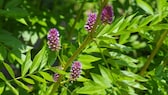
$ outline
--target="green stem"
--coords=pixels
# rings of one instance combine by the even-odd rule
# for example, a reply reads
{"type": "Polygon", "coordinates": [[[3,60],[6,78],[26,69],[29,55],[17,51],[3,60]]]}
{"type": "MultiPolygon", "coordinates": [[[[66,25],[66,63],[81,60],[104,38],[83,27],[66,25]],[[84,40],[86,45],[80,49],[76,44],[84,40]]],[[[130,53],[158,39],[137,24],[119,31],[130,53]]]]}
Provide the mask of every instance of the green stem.
{"type": "MultiPolygon", "coordinates": [[[[104,2],[103,2],[99,12],[95,23],[93,28],[89,34],[85,39],[83,43],[81,45],[73,54],[69,59],[66,64],[63,70],[66,71],[67,69],[72,63],[79,54],[89,43],[93,41],[94,34],[96,29],[97,29],[98,23],[100,20],[101,12],[103,7],[107,4],[108,0],[104,0],[104,2]]],[[[63,75],[60,75],[60,76],[57,82],[53,84],[55,85],[53,87],[51,91],[50,93],[49,91],[49,95],[53,95],[54,93],[58,88],[62,79],[63,79],[63,75]]]]}
{"type": "Polygon", "coordinates": [[[156,46],[154,50],[153,50],[151,54],[148,58],[146,62],[142,68],[140,72],[140,75],[144,75],[144,74],[149,66],[150,64],[150,63],[156,54],[159,49],[163,43],[163,40],[166,38],[168,31],[166,31],[162,33],[160,37],[160,38],[156,44],[156,46]]]}

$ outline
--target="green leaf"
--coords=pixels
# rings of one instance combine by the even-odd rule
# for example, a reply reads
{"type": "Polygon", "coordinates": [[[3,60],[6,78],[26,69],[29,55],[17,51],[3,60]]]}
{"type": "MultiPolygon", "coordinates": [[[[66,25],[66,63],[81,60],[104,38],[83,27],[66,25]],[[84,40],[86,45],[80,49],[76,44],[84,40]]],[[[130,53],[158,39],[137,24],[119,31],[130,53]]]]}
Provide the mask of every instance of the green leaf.
{"type": "Polygon", "coordinates": [[[149,4],[142,0],[136,0],[138,6],[142,8],[142,9],[148,13],[153,15],[154,13],[152,8],[149,4]]]}
{"type": "Polygon", "coordinates": [[[79,61],[84,62],[89,62],[89,63],[97,61],[101,59],[101,58],[90,55],[80,55],[78,59],[79,61]],[[87,60],[86,61],[86,59],[87,59],[87,60]]]}
{"type": "Polygon", "coordinates": [[[112,78],[113,80],[111,71],[103,66],[99,65],[99,67],[101,74],[102,75],[105,80],[106,78],[106,81],[110,81],[108,82],[112,83],[112,78]]]}
{"type": "Polygon", "coordinates": [[[139,22],[139,27],[145,26],[149,23],[158,16],[154,16],[152,15],[150,16],[149,16],[141,20],[140,24],[139,22]]]}
{"type": "Polygon", "coordinates": [[[5,82],[7,85],[12,91],[15,95],[19,95],[19,94],[18,90],[13,87],[9,82],[5,82]]]}
{"type": "Polygon", "coordinates": [[[0,77],[2,80],[7,81],[7,80],[3,73],[1,71],[0,73],[0,77]]]}
{"type": "Polygon", "coordinates": [[[142,90],[146,90],[148,89],[139,83],[131,80],[122,80],[122,82],[132,87],[142,90]]]}
{"type": "Polygon", "coordinates": [[[47,83],[46,82],[43,78],[42,78],[38,76],[34,75],[30,75],[30,77],[39,82],[47,83]]]}
{"type": "Polygon", "coordinates": [[[21,71],[21,75],[24,76],[25,76],[25,75],[28,71],[31,65],[32,65],[31,56],[31,51],[28,51],[26,55],[26,58],[23,64],[22,63],[21,71]]]}
{"type": "Polygon", "coordinates": [[[16,19],[17,21],[27,26],[28,25],[24,18],[19,18],[21,19],[16,19]]]}
{"type": "Polygon", "coordinates": [[[0,61],[4,61],[7,55],[7,51],[4,46],[0,46],[0,61]]]}
{"type": "Polygon", "coordinates": [[[30,78],[22,78],[24,81],[30,84],[35,84],[34,80],[33,80],[30,78]]]}
{"type": "Polygon", "coordinates": [[[148,80],[139,75],[132,73],[134,72],[125,71],[121,71],[121,73],[125,76],[132,78],[139,81],[146,82],[148,80]]]}
{"type": "Polygon", "coordinates": [[[121,25],[119,29],[119,31],[121,31],[125,29],[130,23],[130,22],[136,14],[136,13],[132,15],[131,15],[125,19],[123,23],[121,25]]]}
{"type": "Polygon", "coordinates": [[[116,20],[116,23],[113,23],[110,29],[108,30],[110,31],[105,32],[109,34],[117,33],[118,32],[120,27],[123,23],[125,19],[124,15],[123,17],[119,18],[117,22],[116,20]]]}
{"type": "Polygon", "coordinates": [[[93,77],[94,82],[102,86],[103,87],[107,87],[107,88],[112,86],[109,81],[106,80],[106,78],[104,78],[101,76],[97,74],[93,73],[91,73],[92,79],[93,77]]]}
{"type": "Polygon", "coordinates": [[[64,71],[58,67],[52,67],[51,70],[52,71],[59,74],[64,75],[68,73],[64,71]]]}
{"type": "Polygon", "coordinates": [[[7,17],[18,18],[22,18],[28,16],[29,14],[27,11],[21,8],[15,7],[16,8],[7,9],[9,10],[4,10],[0,9],[0,14],[3,15],[7,17]]]}
{"type": "Polygon", "coordinates": [[[23,88],[29,92],[30,91],[29,87],[28,87],[23,83],[22,82],[15,79],[14,78],[15,83],[19,86],[23,88]]]}
{"type": "Polygon", "coordinates": [[[129,29],[137,27],[140,19],[144,16],[142,15],[138,15],[140,16],[136,16],[131,22],[127,29],[129,30],[129,29]]]}
{"type": "Polygon", "coordinates": [[[51,81],[53,81],[53,76],[52,78],[51,74],[48,74],[50,73],[39,71],[41,72],[39,72],[42,77],[46,80],[51,81]]]}
{"type": "Polygon", "coordinates": [[[90,84],[90,83],[81,88],[77,89],[76,93],[81,94],[90,94],[88,95],[92,94],[97,95],[98,94],[105,95],[106,91],[105,93],[105,88],[98,84],[94,84],[92,83],[90,84]]]}
{"type": "Polygon", "coordinates": [[[6,63],[3,63],[8,72],[11,76],[13,78],[15,78],[15,75],[13,69],[10,67],[11,66],[6,63]]]}
{"type": "Polygon", "coordinates": [[[13,8],[17,6],[21,3],[22,0],[10,0],[10,2],[9,0],[5,6],[5,9],[9,8],[13,8]]]}
{"type": "Polygon", "coordinates": [[[122,34],[120,35],[119,44],[124,44],[128,42],[128,40],[126,40],[130,37],[130,33],[124,33],[126,34],[122,34]]]}
{"type": "Polygon", "coordinates": [[[45,52],[46,46],[45,46],[37,53],[39,54],[36,54],[33,60],[33,62],[30,68],[30,75],[32,73],[40,67],[40,64],[43,59],[44,54],[45,52]]]}
{"type": "Polygon", "coordinates": [[[5,87],[5,83],[4,82],[0,82],[0,95],[2,95],[3,92],[5,87]]]}
{"type": "Polygon", "coordinates": [[[163,10],[163,8],[166,4],[166,1],[168,0],[155,0],[157,1],[156,5],[157,3],[157,9],[159,10],[157,10],[159,14],[162,14],[163,10]]]}

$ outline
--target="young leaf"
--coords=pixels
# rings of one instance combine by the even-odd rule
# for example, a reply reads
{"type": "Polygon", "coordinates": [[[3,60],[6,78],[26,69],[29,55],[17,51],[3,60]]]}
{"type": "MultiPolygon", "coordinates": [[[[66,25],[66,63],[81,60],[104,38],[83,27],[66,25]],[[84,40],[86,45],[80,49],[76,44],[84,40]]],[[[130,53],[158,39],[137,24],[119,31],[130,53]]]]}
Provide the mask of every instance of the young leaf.
{"type": "Polygon", "coordinates": [[[30,77],[39,82],[47,83],[46,82],[43,78],[42,78],[38,76],[34,75],[30,75],[30,77]]]}
{"type": "Polygon", "coordinates": [[[142,9],[148,13],[153,15],[154,13],[152,8],[149,4],[142,0],[136,0],[138,6],[142,8],[142,9]]]}
{"type": "Polygon", "coordinates": [[[44,46],[38,53],[37,55],[36,53],[35,59],[34,57],[32,65],[30,69],[30,75],[32,73],[40,67],[40,64],[43,58],[45,52],[46,46],[44,46]]]}
{"type": "Polygon", "coordinates": [[[19,81],[15,79],[14,78],[15,83],[19,86],[23,88],[29,92],[30,90],[25,84],[20,81],[19,81]]]}
{"type": "Polygon", "coordinates": [[[30,78],[22,78],[24,81],[30,84],[35,84],[34,80],[33,80],[30,78]]]}
{"type": "Polygon", "coordinates": [[[29,50],[26,55],[26,58],[23,64],[22,63],[21,72],[22,77],[23,76],[27,73],[29,69],[32,64],[31,58],[31,54],[29,50]]]}
{"type": "Polygon", "coordinates": [[[40,71],[41,72],[39,72],[41,76],[43,76],[44,79],[49,81],[53,81],[53,78],[49,73],[40,71]]]}
{"type": "Polygon", "coordinates": [[[11,76],[13,78],[15,78],[15,75],[13,69],[10,67],[11,66],[6,63],[3,63],[8,72],[11,76]]]}

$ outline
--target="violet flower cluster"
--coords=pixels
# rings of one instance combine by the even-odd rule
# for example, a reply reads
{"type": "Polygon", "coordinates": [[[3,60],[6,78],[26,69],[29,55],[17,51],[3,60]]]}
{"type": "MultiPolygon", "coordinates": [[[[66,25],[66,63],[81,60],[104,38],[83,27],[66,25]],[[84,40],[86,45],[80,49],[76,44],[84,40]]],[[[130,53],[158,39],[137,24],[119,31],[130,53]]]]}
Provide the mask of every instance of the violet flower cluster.
{"type": "Polygon", "coordinates": [[[79,79],[79,77],[81,73],[82,66],[80,62],[79,61],[75,61],[72,65],[71,69],[70,80],[73,81],[75,81],[78,77],[79,79]]]}
{"type": "MultiPolygon", "coordinates": [[[[101,13],[101,19],[102,23],[107,24],[105,23],[111,24],[112,23],[114,14],[112,6],[107,5],[107,6],[104,7],[101,13]]],[[[87,31],[90,32],[92,31],[90,30],[92,30],[94,25],[96,21],[97,15],[96,13],[90,13],[88,16],[87,22],[86,22],[85,26],[84,26],[87,31]]]]}
{"type": "Polygon", "coordinates": [[[49,30],[49,33],[47,39],[48,37],[48,42],[49,48],[53,51],[58,51],[60,48],[60,44],[59,33],[57,29],[55,28],[53,28],[49,30]]]}

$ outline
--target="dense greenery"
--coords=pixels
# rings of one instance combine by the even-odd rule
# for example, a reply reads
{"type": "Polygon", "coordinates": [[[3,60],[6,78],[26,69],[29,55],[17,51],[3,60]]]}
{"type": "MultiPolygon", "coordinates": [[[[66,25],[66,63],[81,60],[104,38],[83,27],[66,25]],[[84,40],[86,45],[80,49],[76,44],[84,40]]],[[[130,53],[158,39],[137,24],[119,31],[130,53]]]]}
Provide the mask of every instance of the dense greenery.
{"type": "Polygon", "coordinates": [[[168,31],[168,0],[0,0],[0,94],[3,95],[51,95],[49,94],[58,95],[77,95],[81,94],[102,95],[168,95],[168,39],[167,35],[168,31]],[[104,24],[98,18],[97,20],[91,32],[85,31],[84,25],[86,24],[88,13],[93,12],[98,13],[97,19],[100,15],[102,8],[107,5],[112,5],[114,12],[113,22],[110,24],[104,24]],[[50,50],[47,44],[47,39],[48,31],[52,28],[56,28],[60,34],[61,49],[55,52],[50,50]],[[80,77],[75,81],[69,81],[71,65],[74,61],[80,61],[82,64],[82,72],[80,77]],[[60,74],[59,80],[56,83],[53,79],[53,75],[56,73],[60,74]],[[61,65],[63,69],[59,69],[61,65]]]}

